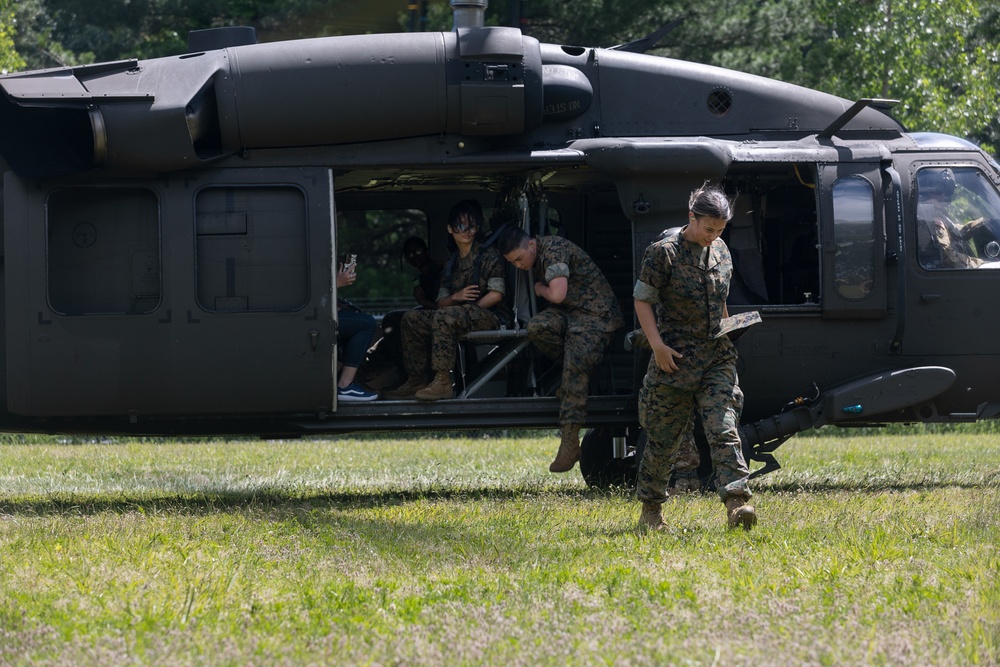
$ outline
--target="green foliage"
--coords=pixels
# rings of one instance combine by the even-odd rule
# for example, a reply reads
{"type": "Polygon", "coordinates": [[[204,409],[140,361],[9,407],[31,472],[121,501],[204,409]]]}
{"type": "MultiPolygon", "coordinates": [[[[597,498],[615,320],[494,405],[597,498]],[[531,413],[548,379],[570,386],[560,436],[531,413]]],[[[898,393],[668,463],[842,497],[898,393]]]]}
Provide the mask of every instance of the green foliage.
{"type": "Polygon", "coordinates": [[[16,51],[14,40],[16,25],[16,17],[13,0],[0,0],[0,72],[14,71],[23,67],[24,61],[16,51]]]}
{"type": "Polygon", "coordinates": [[[576,2],[566,2],[559,0],[538,0],[528,3],[527,32],[541,41],[574,45],[609,47],[631,41],[649,34],[677,16],[669,16],[674,2],[650,2],[646,0],[619,0],[610,2],[605,0],[580,0],[576,2]]]}
{"type": "Polygon", "coordinates": [[[817,45],[821,58],[830,64],[818,81],[833,93],[852,98],[867,96],[900,99],[895,114],[912,130],[944,132],[964,137],[983,137],[983,130],[996,121],[995,84],[1000,76],[1000,59],[995,40],[991,43],[979,36],[986,30],[977,0],[888,0],[860,3],[841,0],[828,0],[826,10],[830,31],[826,40],[817,45]]]}
{"type": "Polygon", "coordinates": [[[815,64],[808,57],[810,49],[822,33],[821,15],[818,11],[819,0],[766,0],[750,3],[739,0],[721,0],[714,3],[692,2],[674,2],[675,12],[686,20],[670,35],[658,53],[682,59],[714,65],[800,84],[815,64]]]}
{"type": "Polygon", "coordinates": [[[188,31],[222,26],[243,25],[255,26],[264,41],[339,34],[344,31],[337,25],[341,16],[349,15],[356,4],[346,0],[204,0],[194,3],[183,0],[108,0],[98,3],[87,0],[22,0],[23,6],[19,8],[19,44],[30,67],[35,68],[128,58],[150,58],[186,52],[188,31]]]}

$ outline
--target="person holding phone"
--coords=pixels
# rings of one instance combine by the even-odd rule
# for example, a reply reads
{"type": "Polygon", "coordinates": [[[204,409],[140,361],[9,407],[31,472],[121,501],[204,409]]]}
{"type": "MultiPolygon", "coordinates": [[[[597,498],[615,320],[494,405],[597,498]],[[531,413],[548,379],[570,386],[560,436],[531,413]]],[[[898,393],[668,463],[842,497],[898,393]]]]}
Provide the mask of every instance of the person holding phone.
{"type": "MultiPolygon", "coordinates": [[[[358,370],[373,339],[377,324],[374,318],[347,301],[338,297],[338,337],[343,351],[342,364],[337,383],[337,400],[345,402],[360,402],[376,400],[379,395],[375,392],[369,391],[355,381],[358,370]]],[[[351,255],[347,262],[341,264],[336,277],[338,293],[341,288],[353,285],[357,278],[356,271],[356,255],[351,255]]]]}

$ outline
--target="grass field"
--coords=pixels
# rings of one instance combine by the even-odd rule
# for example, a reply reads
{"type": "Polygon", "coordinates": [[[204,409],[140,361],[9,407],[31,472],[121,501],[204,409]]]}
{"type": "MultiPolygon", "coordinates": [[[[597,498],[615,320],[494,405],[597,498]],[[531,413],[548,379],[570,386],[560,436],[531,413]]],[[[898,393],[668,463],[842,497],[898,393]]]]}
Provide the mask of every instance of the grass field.
{"type": "Polygon", "coordinates": [[[635,530],[639,506],[625,493],[587,490],[577,473],[551,476],[545,469],[558,440],[547,432],[537,437],[502,437],[218,443],[0,444],[0,665],[624,665],[999,665],[1000,656],[1000,436],[950,434],[794,439],[777,451],[785,468],[755,482],[758,528],[749,533],[725,531],[722,505],[713,497],[681,497],[666,505],[667,532],[645,535],[635,530]]]}

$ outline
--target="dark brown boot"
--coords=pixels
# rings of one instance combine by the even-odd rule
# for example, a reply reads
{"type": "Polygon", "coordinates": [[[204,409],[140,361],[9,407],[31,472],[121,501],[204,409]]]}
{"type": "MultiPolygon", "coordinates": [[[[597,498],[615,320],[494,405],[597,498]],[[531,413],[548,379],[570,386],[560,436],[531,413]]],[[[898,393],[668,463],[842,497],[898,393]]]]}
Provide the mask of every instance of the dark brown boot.
{"type": "Polygon", "coordinates": [[[402,385],[392,390],[383,393],[383,396],[388,399],[407,399],[412,398],[417,391],[425,387],[428,383],[426,378],[421,375],[409,375],[407,381],[402,385]]]}
{"type": "Polygon", "coordinates": [[[659,531],[665,529],[665,525],[662,519],[662,504],[654,501],[643,501],[639,522],[639,526],[641,530],[654,531],[659,531]]]}
{"type": "Polygon", "coordinates": [[[426,401],[430,401],[453,398],[453,390],[449,371],[438,371],[429,385],[420,390],[415,393],[415,398],[426,401]]]}
{"type": "Polygon", "coordinates": [[[745,530],[749,530],[756,524],[757,518],[754,508],[747,503],[747,498],[740,496],[731,496],[726,499],[725,504],[727,515],[727,524],[729,529],[733,529],[741,527],[745,530]]]}
{"type": "Polygon", "coordinates": [[[549,467],[549,472],[559,473],[571,470],[580,457],[579,432],[580,426],[566,426],[562,427],[561,443],[555,458],[549,467]]]}

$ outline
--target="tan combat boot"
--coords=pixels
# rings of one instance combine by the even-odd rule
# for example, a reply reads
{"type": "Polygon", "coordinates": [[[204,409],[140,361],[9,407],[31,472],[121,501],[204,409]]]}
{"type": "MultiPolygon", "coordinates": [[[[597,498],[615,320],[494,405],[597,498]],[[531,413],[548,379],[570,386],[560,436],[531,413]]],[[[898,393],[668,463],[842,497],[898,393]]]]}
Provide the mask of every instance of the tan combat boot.
{"type": "Polygon", "coordinates": [[[416,391],[425,387],[428,383],[425,377],[421,375],[414,374],[409,376],[406,382],[400,386],[383,394],[385,398],[392,399],[405,399],[412,398],[416,391]]]}
{"type": "Polygon", "coordinates": [[[654,501],[642,501],[642,509],[639,520],[639,525],[640,529],[650,531],[659,531],[665,529],[665,525],[662,519],[662,504],[654,501]]]}
{"type": "Polygon", "coordinates": [[[747,503],[747,498],[740,496],[729,496],[725,501],[728,529],[734,529],[741,526],[744,530],[749,530],[756,524],[757,518],[754,508],[747,503]]]}
{"type": "Polygon", "coordinates": [[[415,393],[415,398],[421,400],[430,401],[453,398],[453,390],[449,371],[438,371],[429,385],[420,390],[415,393]]]}
{"type": "Polygon", "coordinates": [[[559,473],[571,470],[580,457],[579,432],[580,426],[564,426],[562,429],[561,442],[556,456],[549,467],[549,472],[559,473]]]}

